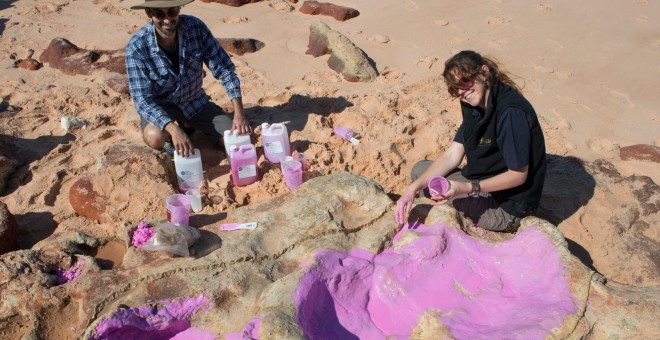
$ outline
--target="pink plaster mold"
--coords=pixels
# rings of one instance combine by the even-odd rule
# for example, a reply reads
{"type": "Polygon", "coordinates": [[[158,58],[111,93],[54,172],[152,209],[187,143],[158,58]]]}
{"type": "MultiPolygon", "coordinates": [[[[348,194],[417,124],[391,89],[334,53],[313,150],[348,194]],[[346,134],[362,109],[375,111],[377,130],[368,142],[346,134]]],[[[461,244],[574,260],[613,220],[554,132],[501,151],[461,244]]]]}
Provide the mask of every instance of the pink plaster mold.
{"type": "Polygon", "coordinates": [[[131,244],[137,248],[139,248],[145,243],[153,236],[154,232],[154,227],[144,221],[140,221],[137,227],[133,233],[131,241],[131,244]]]}
{"type": "Polygon", "coordinates": [[[241,331],[238,332],[228,333],[225,338],[227,340],[240,340],[255,339],[259,339],[260,319],[259,317],[255,317],[243,327],[241,331]]]}
{"type": "Polygon", "coordinates": [[[160,301],[150,305],[116,310],[110,317],[99,322],[96,328],[96,335],[90,339],[169,339],[173,338],[180,339],[216,339],[215,334],[191,327],[189,319],[202,308],[208,310],[212,308],[212,304],[203,293],[196,297],[173,301],[160,301]]]}
{"type": "Polygon", "coordinates": [[[442,222],[431,226],[417,225],[413,230],[407,225],[394,237],[395,246],[377,255],[356,248],[348,253],[330,250],[319,250],[308,264],[293,297],[297,307],[297,321],[307,338],[360,339],[381,339],[387,337],[408,338],[424,313],[429,313],[439,321],[453,338],[462,339],[510,338],[515,339],[539,339],[550,335],[552,329],[560,326],[567,315],[576,312],[575,302],[570,292],[563,263],[555,247],[542,232],[533,226],[521,230],[514,238],[504,242],[493,244],[478,240],[442,222]],[[418,237],[404,237],[410,242],[401,242],[406,233],[416,233],[418,237]]]}

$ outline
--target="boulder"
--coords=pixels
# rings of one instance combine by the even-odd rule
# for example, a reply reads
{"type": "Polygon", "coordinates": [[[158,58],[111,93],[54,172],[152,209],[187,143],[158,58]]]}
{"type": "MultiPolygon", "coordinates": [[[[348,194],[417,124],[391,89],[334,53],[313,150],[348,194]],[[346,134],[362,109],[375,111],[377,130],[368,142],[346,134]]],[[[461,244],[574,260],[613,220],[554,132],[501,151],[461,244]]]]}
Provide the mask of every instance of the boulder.
{"type": "Polygon", "coordinates": [[[18,230],[17,223],[15,218],[8,209],[5,203],[0,202],[0,254],[2,254],[13,251],[19,249],[19,245],[18,230]]]}
{"type": "Polygon", "coordinates": [[[19,165],[19,162],[13,158],[12,151],[11,143],[5,139],[5,136],[0,136],[0,194],[4,191],[6,185],[6,181],[12,173],[16,170],[19,165]]]}
{"type": "Polygon", "coordinates": [[[109,50],[87,50],[78,47],[66,39],[62,38],[54,38],[45,51],[40,55],[39,60],[44,63],[49,63],[49,66],[55,68],[68,75],[87,75],[98,70],[105,70],[116,73],[122,74],[126,74],[125,59],[125,49],[109,50]]]}
{"type": "Polygon", "coordinates": [[[374,81],[378,74],[376,70],[362,50],[357,47],[346,37],[340,33],[331,29],[328,25],[318,20],[310,26],[310,36],[308,46],[306,53],[316,57],[327,54],[331,54],[327,62],[331,69],[342,75],[345,80],[353,82],[369,82],[374,81]]]}
{"type": "Polygon", "coordinates": [[[656,163],[660,163],[660,147],[652,145],[642,144],[638,144],[636,145],[632,145],[620,148],[620,155],[621,159],[625,161],[630,160],[636,160],[647,161],[656,163]]]}
{"type": "Polygon", "coordinates": [[[321,3],[317,1],[305,1],[299,10],[301,13],[313,15],[323,15],[332,17],[339,21],[345,21],[355,17],[359,16],[360,12],[352,8],[341,6],[336,5],[331,3],[321,3]]]}

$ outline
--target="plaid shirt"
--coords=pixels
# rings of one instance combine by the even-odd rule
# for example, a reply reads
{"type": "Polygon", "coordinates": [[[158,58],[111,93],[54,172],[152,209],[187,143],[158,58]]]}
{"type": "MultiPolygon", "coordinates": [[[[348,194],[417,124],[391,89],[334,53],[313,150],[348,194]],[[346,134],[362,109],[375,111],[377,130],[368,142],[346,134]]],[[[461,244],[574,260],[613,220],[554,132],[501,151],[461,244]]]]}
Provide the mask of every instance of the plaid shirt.
{"type": "Polygon", "coordinates": [[[133,98],[136,109],[139,115],[162,130],[172,120],[159,105],[172,104],[180,108],[187,118],[193,117],[210,100],[202,88],[203,72],[202,62],[206,65],[215,78],[221,81],[230,99],[241,97],[240,82],[235,72],[235,67],[229,56],[202,21],[192,16],[180,15],[178,34],[180,70],[179,74],[174,73],[172,64],[165,53],[158,46],[155,29],[152,21],[145,25],[131,38],[126,49],[126,62],[130,93],[133,98]]]}

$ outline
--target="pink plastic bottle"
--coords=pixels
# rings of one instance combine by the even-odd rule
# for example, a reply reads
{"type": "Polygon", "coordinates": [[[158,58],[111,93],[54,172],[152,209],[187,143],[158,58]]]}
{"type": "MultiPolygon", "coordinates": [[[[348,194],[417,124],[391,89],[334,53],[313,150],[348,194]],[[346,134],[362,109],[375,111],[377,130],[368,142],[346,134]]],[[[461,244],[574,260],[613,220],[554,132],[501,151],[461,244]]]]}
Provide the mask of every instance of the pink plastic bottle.
{"type": "Polygon", "coordinates": [[[287,156],[291,156],[290,144],[286,127],[284,124],[277,123],[270,125],[267,123],[262,123],[262,138],[264,153],[269,162],[276,164],[280,162],[281,158],[287,156]]]}
{"type": "Polygon", "coordinates": [[[340,126],[336,126],[333,130],[334,133],[345,140],[350,142],[355,145],[357,145],[361,142],[358,139],[354,138],[354,134],[355,134],[353,130],[349,128],[340,126]]]}
{"type": "Polygon", "coordinates": [[[232,182],[237,186],[244,186],[256,182],[258,179],[258,173],[256,149],[251,143],[239,146],[233,145],[230,150],[231,156],[230,164],[231,163],[232,182]]]}

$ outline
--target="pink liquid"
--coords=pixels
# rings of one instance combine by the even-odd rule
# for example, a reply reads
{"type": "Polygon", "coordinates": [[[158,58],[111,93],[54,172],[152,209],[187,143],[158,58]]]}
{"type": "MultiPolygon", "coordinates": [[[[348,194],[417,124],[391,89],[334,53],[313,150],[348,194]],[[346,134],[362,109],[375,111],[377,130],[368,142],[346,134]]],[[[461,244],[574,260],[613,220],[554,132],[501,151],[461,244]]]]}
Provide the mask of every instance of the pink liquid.
{"type": "Polygon", "coordinates": [[[189,221],[190,207],[190,200],[186,195],[180,194],[169,195],[166,199],[167,217],[168,222],[174,224],[184,225],[188,225],[189,221]]]}
{"type": "Polygon", "coordinates": [[[258,173],[256,149],[253,144],[248,144],[232,148],[231,152],[231,159],[230,161],[231,165],[232,181],[237,186],[244,186],[256,182],[258,179],[258,173]]]}
{"type": "Polygon", "coordinates": [[[287,130],[285,125],[277,123],[270,125],[263,123],[262,126],[262,138],[264,153],[269,162],[275,164],[279,163],[281,158],[287,156],[291,156],[290,144],[287,130]]]}
{"type": "Polygon", "coordinates": [[[298,161],[292,160],[283,164],[282,167],[283,172],[286,186],[290,189],[293,190],[299,187],[303,183],[302,176],[302,163],[298,161]]]}

